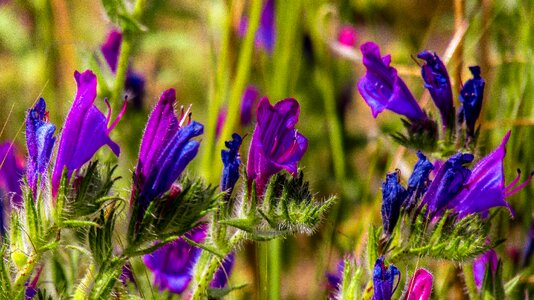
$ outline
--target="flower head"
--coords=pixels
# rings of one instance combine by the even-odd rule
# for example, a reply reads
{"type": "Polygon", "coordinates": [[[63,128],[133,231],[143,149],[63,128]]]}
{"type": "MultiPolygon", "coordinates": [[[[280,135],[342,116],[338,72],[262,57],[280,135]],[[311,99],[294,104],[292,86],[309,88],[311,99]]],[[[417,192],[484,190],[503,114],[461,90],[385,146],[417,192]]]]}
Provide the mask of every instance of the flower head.
{"type": "Polygon", "coordinates": [[[235,258],[235,253],[233,252],[226,256],[221,265],[215,273],[210,285],[211,288],[224,288],[226,285],[230,276],[234,264],[235,258]]]}
{"type": "Polygon", "coordinates": [[[471,154],[464,154],[460,153],[449,158],[446,162],[442,164],[424,196],[421,205],[428,205],[427,209],[431,216],[435,216],[448,206],[450,200],[454,198],[461,190],[464,184],[469,178],[472,171],[463,165],[471,162],[475,157],[471,154]]]}
{"type": "Polygon", "coordinates": [[[425,82],[425,88],[428,89],[433,100],[440,112],[444,128],[454,125],[453,123],[455,111],[454,112],[453,98],[451,84],[448,73],[445,66],[436,53],[432,53],[428,51],[423,51],[418,54],[417,57],[426,61],[421,70],[423,79],[425,82]]]}
{"type": "Polygon", "coordinates": [[[391,263],[387,269],[384,263],[384,256],[378,258],[375,264],[373,271],[373,280],[374,292],[372,300],[390,300],[395,291],[396,290],[400,280],[400,270],[391,263]],[[395,277],[399,277],[396,284],[395,283],[395,277]]]}
{"type": "Polygon", "coordinates": [[[289,98],[281,101],[272,106],[267,98],[263,97],[258,104],[257,117],[257,123],[252,138],[248,155],[247,174],[249,182],[256,181],[256,186],[258,194],[262,195],[269,179],[275,174],[285,169],[295,177],[297,172],[298,163],[307,149],[308,144],[308,140],[295,129],[300,110],[299,104],[295,99],[289,98]]]}
{"type": "Polygon", "coordinates": [[[31,281],[29,279],[26,284],[26,288],[25,292],[24,297],[25,300],[30,300],[34,298],[37,294],[38,291],[37,284],[43,269],[43,267],[39,267],[36,274],[31,281]]]}
{"type": "Polygon", "coordinates": [[[414,97],[402,79],[397,74],[397,70],[390,66],[391,58],[389,54],[381,58],[379,46],[372,42],[367,42],[360,47],[363,58],[363,63],[366,68],[366,74],[358,81],[358,88],[359,92],[371,109],[374,118],[380,113],[386,109],[405,116],[411,121],[416,123],[421,121],[425,121],[429,118],[422,110],[414,97]]]}
{"type": "Polygon", "coordinates": [[[426,300],[430,299],[431,294],[432,290],[432,284],[433,278],[432,274],[428,271],[422,268],[417,270],[409,282],[408,289],[406,293],[406,300],[426,300]]]}
{"type": "Polygon", "coordinates": [[[174,103],[176,98],[174,89],[169,89],[162,94],[158,103],[151,114],[147,123],[140,147],[139,158],[134,177],[135,183],[134,189],[139,189],[140,206],[145,209],[153,199],[160,196],[171,188],[172,184],[176,181],[190,161],[196,156],[200,143],[191,139],[203,133],[203,125],[194,121],[183,127],[187,114],[182,111],[182,115],[179,120],[175,115],[174,108],[174,103]]]}
{"type": "Polygon", "coordinates": [[[239,154],[239,149],[242,142],[242,138],[237,133],[233,133],[231,141],[226,141],[225,144],[228,150],[221,150],[221,155],[223,163],[223,171],[221,181],[221,190],[226,192],[230,194],[237,181],[239,178],[239,169],[241,162],[239,154]]]}
{"type": "Polygon", "coordinates": [[[347,25],[341,27],[338,33],[337,40],[341,45],[349,47],[354,47],[356,46],[357,38],[357,29],[352,26],[347,25]]]}
{"type": "MultiPolygon", "coordinates": [[[[11,199],[14,206],[21,206],[22,204],[21,180],[24,174],[24,157],[18,153],[17,148],[13,142],[5,142],[0,144],[0,191],[1,195],[0,200],[7,199],[11,199]]],[[[10,207],[10,203],[3,203],[4,205],[9,204],[6,206],[10,207]]]]}
{"type": "Polygon", "coordinates": [[[117,69],[118,60],[123,38],[121,32],[117,30],[111,30],[108,35],[105,42],[101,46],[101,51],[108,65],[113,73],[115,73],[117,69]]]}
{"type": "Polygon", "coordinates": [[[498,258],[496,253],[492,248],[479,256],[473,261],[473,273],[476,286],[480,290],[482,286],[486,272],[486,268],[490,267],[493,274],[495,274],[497,267],[498,262],[498,258]]]}
{"type": "MultiPolygon", "coordinates": [[[[179,238],[174,241],[169,243],[150,254],[144,255],[143,260],[145,264],[154,274],[154,285],[158,287],[161,292],[166,289],[173,293],[180,294],[186,289],[193,276],[192,272],[195,264],[200,254],[201,249],[190,245],[183,238],[179,238]]],[[[206,238],[206,226],[199,226],[189,232],[184,236],[200,244],[206,238]]]]}
{"type": "Polygon", "coordinates": [[[462,105],[460,112],[459,119],[461,124],[465,119],[466,127],[467,136],[473,137],[475,133],[475,124],[479,116],[482,106],[485,83],[484,79],[480,75],[480,66],[471,66],[469,69],[474,77],[465,82],[461,90],[459,98],[462,105]]]}
{"type": "Polygon", "coordinates": [[[400,210],[402,205],[406,198],[407,193],[403,186],[399,183],[398,178],[398,172],[394,172],[386,174],[386,181],[382,183],[382,205],[381,210],[383,225],[383,231],[387,236],[391,235],[400,215],[400,210]]]}
{"type": "Polygon", "coordinates": [[[76,71],[74,75],[77,83],[78,89],[73,103],[65,121],[59,143],[58,151],[52,177],[52,192],[55,197],[57,193],[64,168],[67,168],[67,174],[69,178],[74,170],[78,169],[89,160],[102,146],[107,145],[117,157],[120,152],[120,147],[108,136],[116,125],[124,113],[126,106],[124,105],[122,110],[112,124],[108,127],[111,115],[111,109],[108,102],[108,113],[107,118],[94,104],[97,89],[97,79],[95,75],[92,71],[88,70],[82,73],[76,71]]]}
{"type": "MultiPolygon", "coordinates": [[[[276,36],[275,21],[275,0],[267,0],[265,3],[261,13],[259,26],[255,36],[255,44],[259,47],[265,49],[267,52],[272,53],[274,48],[276,36]]],[[[240,23],[238,32],[241,37],[245,36],[248,28],[248,17],[243,17],[240,23]]]]}
{"type": "Polygon", "coordinates": [[[462,187],[461,191],[449,202],[448,207],[452,209],[462,217],[475,213],[481,213],[485,214],[490,208],[497,207],[507,207],[513,215],[513,211],[509,204],[505,201],[506,197],[511,196],[529,184],[532,177],[532,173],[524,183],[516,186],[519,180],[520,172],[514,181],[507,186],[505,184],[503,160],[506,154],[506,144],[512,132],[508,131],[501,143],[493,152],[484,157],[474,166],[469,179],[462,187]]]}
{"type": "MultiPolygon", "coordinates": [[[[40,98],[34,107],[28,111],[26,122],[26,140],[28,152],[28,156],[27,177],[29,185],[35,195],[37,188],[37,183],[39,175],[46,177],[47,173],[47,170],[54,144],[57,138],[53,136],[56,126],[48,122],[48,114],[46,111],[46,104],[43,98],[40,98]]],[[[45,182],[44,177],[41,182],[45,182]]]]}

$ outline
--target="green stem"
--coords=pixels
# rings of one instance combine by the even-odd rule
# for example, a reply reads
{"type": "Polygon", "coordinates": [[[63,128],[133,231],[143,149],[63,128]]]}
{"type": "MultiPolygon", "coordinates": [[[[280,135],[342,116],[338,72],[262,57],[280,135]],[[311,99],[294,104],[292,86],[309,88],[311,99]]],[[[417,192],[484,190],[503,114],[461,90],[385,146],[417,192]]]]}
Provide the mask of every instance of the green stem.
{"type": "Polygon", "coordinates": [[[282,241],[279,237],[268,242],[269,254],[269,264],[268,273],[270,277],[269,284],[269,290],[268,299],[273,300],[280,299],[281,295],[281,255],[282,241]]]}
{"type": "Polygon", "coordinates": [[[463,270],[465,282],[467,289],[469,297],[472,300],[477,300],[481,299],[479,297],[478,290],[475,283],[473,270],[472,265],[473,264],[467,263],[463,265],[463,270]]]}
{"type": "MultiPolygon", "coordinates": [[[[115,107],[119,107],[122,103],[122,93],[124,89],[124,85],[127,71],[129,66],[129,61],[132,50],[132,46],[134,41],[134,34],[133,34],[124,30],[123,35],[123,39],[119,55],[119,57],[114,85],[112,92],[112,98],[111,100],[115,107]]],[[[134,7],[132,14],[132,19],[139,21],[142,15],[146,1],[144,0],[137,0],[134,7]]]]}
{"type": "Polygon", "coordinates": [[[222,40],[220,54],[216,57],[219,57],[216,73],[215,84],[215,90],[212,94],[207,108],[208,110],[208,119],[206,125],[206,129],[203,144],[202,168],[201,169],[207,181],[211,183],[213,174],[212,169],[212,164],[214,152],[216,134],[216,130],[218,115],[222,104],[227,96],[228,84],[228,70],[229,52],[231,32],[231,14],[225,6],[223,29],[222,34],[222,40]]]}
{"type": "MultiPolygon", "coordinates": [[[[250,69],[252,62],[252,57],[254,46],[255,35],[259,25],[259,23],[263,1],[257,0],[252,2],[251,12],[250,14],[247,33],[239,54],[237,72],[232,87],[226,117],[222,131],[217,144],[216,150],[224,148],[224,141],[229,138],[234,129],[238,119],[241,102],[241,97],[245,86],[249,78],[250,69]]],[[[220,160],[213,160],[212,169],[216,172],[221,169],[221,164],[220,160]]]]}
{"type": "MultiPolygon", "coordinates": [[[[196,265],[194,276],[195,284],[193,288],[192,296],[191,300],[196,300],[201,299],[206,294],[208,286],[211,281],[213,277],[215,272],[220,265],[220,258],[212,253],[206,251],[202,251],[201,257],[199,259],[199,264],[196,265]]],[[[224,252],[226,257],[239,243],[245,239],[245,235],[243,231],[237,231],[228,242],[227,248],[224,252]]]]}
{"type": "Polygon", "coordinates": [[[19,294],[23,293],[24,286],[31,274],[36,264],[40,260],[41,254],[33,252],[28,258],[24,266],[17,274],[15,280],[13,284],[13,299],[15,299],[19,294]]]}
{"type": "Polygon", "coordinates": [[[93,263],[91,263],[88,268],[86,273],[76,289],[75,293],[73,297],[73,300],[79,300],[88,299],[88,289],[93,281],[95,276],[94,271],[95,271],[95,267],[93,263]]]}

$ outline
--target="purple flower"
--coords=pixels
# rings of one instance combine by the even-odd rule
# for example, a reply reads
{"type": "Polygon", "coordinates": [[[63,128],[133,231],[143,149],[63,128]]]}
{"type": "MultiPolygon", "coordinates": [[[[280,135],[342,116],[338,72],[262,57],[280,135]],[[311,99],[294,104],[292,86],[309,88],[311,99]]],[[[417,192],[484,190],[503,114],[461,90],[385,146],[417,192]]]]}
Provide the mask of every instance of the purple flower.
{"type": "Polygon", "coordinates": [[[104,145],[108,145],[115,155],[119,156],[120,150],[118,145],[112,141],[109,135],[124,113],[127,104],[125,103],[122,110],[109,127],[108,126],[111,116],[111,109],[108,103],[108,112],[107,117],[94,105],[97,89],[97,79],[92,71],[88,70],[82,73],[76,71],[74,75],[77,83],[78,89],[73,103],[65,121],[60,140],[55,164],[52,176],[52,193],[55,198],[57,193],[64,168],[67,167],[67,174],[69,179],[74,170],[81,168],[83,164],[90,160],[95,153],[104,145]]]}
{"type": "Polygon", "coordinates": [[[419,159],[415,166],[413,171],[408,181],[406,201],[402,205],[406,207],[407,211],[414,207],[420,197],[425,193],[430,182],[429,175],[434,168],[432,164],[421,151],[417,151],[417,155],[419,159]]]}
{"type": "Polygon", "coordinates": [[[327,283],[328,299],[334,299],[336,298],[336,294],[338,293],[342,283],[343,276],[345,265],[345,259],[343,259],[338,262],[336,272],[334,273],[326,273],[327,283]]]}
{"type": "Polygon", "coordinates": [[[241,136],[236,133],[233,133],[231,141],[226,141],[225,144],[228,150],[221,150],[221,155],[223,163],[223,171],[221,181],[221,191],[227,192],[227,195],[230,195],[240,175],[239,172],[239,168],[241,164],[239,153],[239,149],[241,145],[242,141],[241,136]]]}
{"type": "Polygon", "coordinates": [[[132,284],[136,285],[136,283],[134,275],[132,270],[132,266],[128,261],[127,263],[123,265],[121,275],[119,276],[119,280],[122,284],[126,286],[128,283],[129,282],[134,283],[132,284]]]}
{"type": "Polygon", "coordinates": [[[523,258],[522,259],[522,266],[525,267],[529,265],[532,255],[534,252],[534,220],[531,224],[530,229],[528,233],[527,241],[525,245],[523,258]]]}
{"type": "MultiPolygon", "coordinates": [[[[101,51],[108,65],[113,73],[116,73],[123,38],[122,33],[116,30],[112,30],[108,35],[105,42],[101,46],[101,51]]],[[[141,109],[143,104],[142,102],[145,92],[145,81],[143,76],[133,71],[129,68],[127,71],[124,87],[129,95],[128,99],[136,109],[141,109]]]]}
{"type": "Polygon", "coordinates": [[[468,68],[474,76],[466,82],[461,89],[459,98],[462,105],[459,116],[460,125],[465,119],[467,136],[474,137],[475,131],[475,124],[479,116],[482,106],[483,97],[485,82],[480,75],[480,66],[472,66],[468,68]]]}
{"type": "MultiPolygon", "coordinates": [[[[193,276],[193,268],[201,252],[199,248],[192,246],[182,238],[179,238],[174,241],[169,243],[150,254],[144,255],[143,260],[145,264],[154,274],[154,285],[158,287],[161,292],[166,289],[173,293],[180,294],[186,289],[193,276]]],[[[206,226],[201,225],[192,230],[184,236],[200,244],[206,238],[206,226]]]]}
{"type": "Polygon", "coordinates": [[[338,33],[337,40],[339,44],[349,47],[355,47],[357,42],[357,31],[355,27],[348,25],[341,27],[338,33]]]}
{"type": "Polygon", "coordinates": [[[226,116],[227,112],[225,107],[223,107],[219,112],[216,123],[216,135],[217,139],[219,137],[222,130],[223,129],[226,118],[226,116]]]}
{"type": "Polygon", "coordinates": [[[410,121],[415,122],[425,121],[429,118],[422,110],[414,97],[402,79],[397,74],[397,70],[390,66],[391,56],[389,55],[381,57],[379,46],[372,42],[367,42],[360,47],[363,58],[363,63],[366,68],[366,74],[358,81],[358,88],[359,92],[372,111],[373,117],[375,117],[384,110],[387,109],[399,114],[406,116],[410,121]]]}
{"type": "Polygon", "coordinates": [[[246,126],[252,122],[253,114],[253,110],[258,100],[259,96],[259,92],[255,86],[249,84],[245,90],[242,98],[240,116],[240,121],[242,126],[246,126]]]}
{"type": "Polygon", "coordinates": [[[46,111],[46,104],[43,98],[40,98],[34,107],[28,111],[26,122],[26,140],[28,152],[28,156],[27,177],[29,185],[34,195],[37,193],[37,183],[39,175],[41,176],[41,187],[45,181],[46,182],[47,171],[53,147],[57,137],[53,136],[56,126],[48,122],[48,114],[46,111]]]}
{"type": "Polygon", "coordinates": [[[471,162],[475,157],[471,154],[465,154],[459,153],[450,158],[439,168],[435,177],[424,196],[422,201],[421,206],[426,205],[430,215],[434,216],[442,212],[442,210],[448,207],[449,201],[455,197],[460,191],[471,175],[471,170],[464,166],[466,164],[471,162]]]}
{"type": "MultiPolygon", "coordinates": [[[[265,49],[267,52],[272,53],[274,48],[276,36],[275,21],[275,5],[274,0],[267,0],[262,10],[260,18],[260,23],[257,31],[255,37],[255,42],[256,46],[265,49]]],[[[241,37],[245,36],[248,29],[248,18],[244,16],[241,20],[238,32],[241,37]]]]}
{"type": "Polygon", "coordinates": [[[36,275],[34,277],[30,282],[29,279],[27,283],[26,284],[26,288],[24,298],[25,300],[29,300],[34,298],[38,291],[37,286],[38,281],[44,267],[40,267],[37,271],[36,275]]]}
{"type": "Polygon", "coordinates": [[[225,287],[227,283],[234,264],[235,258],[235,252],[234,254],[233,252],[226,256],[221,265],[214,275],[213,279],[210,283],[210,288],[223,288],[225,287]]]}
{"type": "Polygon", "coordinates": [[[451,84],[448,73],[445,66],[436,53],[432,53],[428,51],[423,51],[418,54],[417,57],[426,61],[421,70],[423,79],[425,82],[425,88],[428,89],[433,100],[440,112],[444,129],[454,125],[454,116],[455,112],[453,102],[453,98],[451,84]]]}
{"type": "Polygon", "coordinates": [[[506,152],[506,144],[512,132],[508,131],[501,143],[494,151],[483,158],[474,166],[469,179],[463,186],[459,194],[450,201],[448,207],[452,209],[462,217],[475,213],[481,213],[485,214],[490,208],[503,206],[508,208],[513,215],[513,210],[505,200],[505,198],[516,193],[530,183],[532,177],[532,173],[529,177],[523,184],[516,186],[519,180],[520,172],[514,181],[505,187],[504,168],[503,163],[506,152]]]}
{"type": "Polygon", "coordinates": [[[113,73],[115,73],[117,69],[118,60],[122,43],[122,33],[117,30],[112,30],[108,35],[105,42],[101,46],[101,51],[108,65],[113,73]]]}
{"type": "Polygon", "coordinates": [[[432,288],[433,277],[431,273],[424,269],[418,269],[413,276],[410,281],[406,295],[405,300],[426,300],[430,299],[432,288]]]}
{"type": "Polygon", "coordinates": [[[299,104],[295,99],[289,98],[276,103],[274,108],[266,97],[265,97],[259,101],[257,112],[257,123],[251,141],[248,157],[247,174],[250,183],[255,180],[258,195],[262,195],[269,180],[272,176],[284,169],[296,177],[298,164],[307,149],[308,144],[308,140],[294,128],[297,122],[300,110],[299,104]]]}
{"type": "MultiPolygon", "coordinates": [[[[21,206],[22,204],[21,180],[24,174],[24,158],[19,153],[16,146],[11,142],[5,142],[0,145],[0,192],[4,195],[0,195],[7,198],[4,199],[10,199],[15,206],[21,206]]],[[[9,208],[11,205],[7,204],[9,208]]]]}
{"type": "Polygon", "coordinates": [[[190,161],[196,156],[200,143],[191,139],[203,133],[203,125],[194,121],[187,125],[182,127],[186,119],[188,114],[183,112],[179,121],[174,112],[174,104],[176,97],[174,89],[170,89],[163,92],[158,103],[151,114],[147,123],[140,147],[139,158],[134,177],[134,189],[138,189],[139,193],[140,204],[142,208],[146,208],[153,199],[160,196],[171,188],[172,184],[176,181],[190,161]]]}
{"type": "Polygon", "coordinates": [[[373,272],[373,280],[374,292],[372,300],[390,300],[392,296],[397,288],[400,281],[400,270],[391,263],[387,269],[384,263],[384,256],[378,258],[375,264],[373,272]],[[395,277],[398,277],[397,283],[395,285],[395,277]]]}
{"type": "Polygon", "coordinates": [[[407,195],[406,191],[403,186],[399,183],[398,179],[397,172],[393,172],[386,175],[386,181],[382,183],[382,205],[381,210],[383,226],[383,232],[388,236],[390,236],[394,229],[398,220],[400,214],[400,210],[402,205],[405,200],[407,195]]]}
{"type": "Polygon", "coordinates": [[[473,261],[473,273],[476,286],[480,290],[482,286],[486,272],[486,268],[489,266],[491,269],[491,273],[495,274],[497,267],[498,262],[498,258],[496,253],[492,248],[479,256],[473,261]]]}

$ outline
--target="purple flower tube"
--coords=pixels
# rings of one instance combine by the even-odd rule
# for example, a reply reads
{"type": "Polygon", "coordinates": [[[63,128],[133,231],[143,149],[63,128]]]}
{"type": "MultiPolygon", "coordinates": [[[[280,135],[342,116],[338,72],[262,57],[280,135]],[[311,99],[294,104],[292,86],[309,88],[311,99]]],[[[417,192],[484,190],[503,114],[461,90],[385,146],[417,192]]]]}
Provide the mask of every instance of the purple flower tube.
{"type": "Polygon", "coordinates": [[[360,47],[363,58],[363,63],[366,68],[366,75],[359,80],[358,87],[359,92],[372,111],[373,117],[376,118],[379,113],[386,109],[405,116],[411,121],[415,123],[425,121],[429,118],[423,111],[410,91],[404,82],[398,75],[396,69],[390,66],[391,56],[389,55],[381,57],[379,46],[372,42],[367,42],[360,47]]]}
{"type": "Polygon", "coordinates": [[[92,71],[88,70],[82,73],[76,71],[74,75],[77,83],[78,89],[73,103],[66,118],[59,143],[57,155],[52,176],[52,193],[55,198],[57,194],[64,168],[67,168],[67,174],[69,179],[74,170],[78,169],[84,165],[102,146],[107,145],[117,157],[120,153],[120,148],[109,136],[110,133],[117,124],[124,113],[126,107],[126,103],[124,103],[123,109],[108,128],[111,116],[111,109],[108,102],[108,113],[106,117],[94,104],[97,88],[97,79],[95,75],[92,71]]]}
{"type": "Polygon", "coordinates": [[[248,179],[250,183],[255,180],[258,195],[263,195],[267,184],[271,177],[284,169],[296,177],[298,164],[307,149],[308,144],[308,140],[295,129],[300,110],[299,104],[295,99],[289,98],[281,101],[272,106],[267,98],[263,97],[258,104],[257,117],[257,123],[252,138],[248,155],[247,170],[248,179]]]}

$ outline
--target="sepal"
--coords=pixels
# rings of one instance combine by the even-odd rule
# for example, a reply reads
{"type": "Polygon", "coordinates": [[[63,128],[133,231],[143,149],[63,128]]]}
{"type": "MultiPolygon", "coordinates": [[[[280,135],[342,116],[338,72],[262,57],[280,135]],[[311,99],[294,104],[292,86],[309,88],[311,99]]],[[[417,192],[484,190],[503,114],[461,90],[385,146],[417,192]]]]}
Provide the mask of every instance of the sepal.
{"type": "Polygon", "coordinates": [[[424,120],[416,122],[410,121],[406,119],[401,119],[406,131],[406,135],[397,131],[390,136],[399,144],[411,149],[422,150],[425,152],[430,152],[435,151],[439,137],[437,123],[429,118],[424,120]]]}

